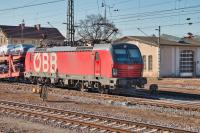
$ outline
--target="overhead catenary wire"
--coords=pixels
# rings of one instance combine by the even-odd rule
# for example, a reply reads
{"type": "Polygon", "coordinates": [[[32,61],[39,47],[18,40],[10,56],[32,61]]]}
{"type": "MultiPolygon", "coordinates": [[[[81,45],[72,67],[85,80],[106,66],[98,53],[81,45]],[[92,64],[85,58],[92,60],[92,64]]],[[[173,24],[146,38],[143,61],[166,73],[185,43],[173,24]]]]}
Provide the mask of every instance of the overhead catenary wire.
{"type": "Polygon", "coordinates": [[[139,16],[140,18],[152,16],[156,16],[170,14],[184,13],[187,12],[194,12],[195,14],[195,11],[200,11],[198,10],[188,10],[176,11],[176,10],[172,12],[161,12],[149,14],[145,14],[141,15],[143,14],[137,15],[139,14],[134,15],[121,17],[119,16],[120,17],[113,19],[116,20],[121,19],[125,19],[137,17],[139,16]]]}
{"type": "Polygon", "coordinates": [[[172,15],[174,14],[162,16],[149,17],[143,18],[130,18],[132,17],[125,19],[120,20],[122,21],[115,21],[115,23],[121,23],[130,22],[143,20],[147,20],[148,19],[149,20],[154,19],[152,20],[163,18],[170,17],[181,16],[193,14],[199,14],[200,12],[200,10],[196,11],[198,12],[192,12],[179,14],[172,15]]]}
{"type": "MultiPolygon", "coordinates": [[[[166,15],[164,14],[166,13],[161,14],[159,14],[165,11],[172,11],[170,10],[163,10],[159,11],[149,12],[144,12],[139,14],[135,14],[135,16],[125,17],[119,17],[123,15],[118,15],[118,19],[114,19],[112,20],[124,19],[122,20],[127,19],[129,19],[134,17],[140,15],[140,17],[142,17],[149,16],[147,17],[152,16],[153,16],[157,14],[160,15],[158,14],[162,15],[166,15]],[[157,13],[156,14],[156,12],[157,12],[157,13]],[[146,14],[147,13],[149,14],[146,14]]],[[[172,12],[172,14],[175,13],[177,12],[172,12]]],[[[180,9],[176,9],[175,11],[176,11],[180,9]]],[[[170,14],[171,13],[167,13],[166,14],[170,14]]],[[[137,19],[140,20],[142,19],[137,19]]],[[[187,8],[189,8],[188,6],[187,8]]],[[[184,12],[186,12],[185,10],[184,12]]],[[[52,16],[54,16],[53,14],[52,16]]],[[[200,6],[200,5],[199,4],[199,6],[200,6]]],[[[182,8],[181,7],[181,9],[182,9],[182,8]]],[[[113,16],[112,15],[112,17],[113,17],[113,16]]],[[[135,20],[135,19],[134,18],[134,20],[135,20]]]]}
{"type": "Polygon", "coordinates": [[[143,12],[131,14],[127,14],[114,16],[112,17],[116,17],[119,18],[125,16],[133,17],[134,16],[139,16],[143,15],[144,17],[144,15],[148,16],[154,14],[159,14],[165,12],[170,12],[182,10],[186,9],[190,9],[199,8],[200,6],[200,5],[196,5],[194,6],[190,6],[181,8],[173,9],[158,10],[154,11],[147,12],[143,12]]]}
{"type": "Polygon", "coordinates": [[[24,8],[32,7],[37,6],[50,4],[55,3],[66,1],[67,0],[53,0],[55,1],[43,2],[44,3],[31,4],[20,6],[10,8],[0,9],[0,12],[6,11],[10,11],[24,8]]]}
{"type": "MultiPolygon", "coordinates": [[[[133,27],[127,27],[122,29],[132,29],[130,30],[134,29],[137,29],[138,31],[138,28],[141,29],[154,29],[158,27],[158,26],[165,27],[171,27],[178,26],[189,25],[189,23],[173,23],[173,24],[159,25],[152,25],[143,27],[135,27],[137,26],[133,27]]],[[[200,24],[200,21],[194,21],[196,22],[191,22],[193,25],[198,24],[200,24]]]]}
{"type": "MultiPolygon", "coordinates": [[[[137,13],[121,14],[122,13],[117,14],[117,18],[111,19],[114,20],[114,23],[119,24],[124,24],[128,22],[131,22],[139,20],[152,20],[164,18],[171,17],[175,17],[181,15],[179,16],[190,15],[198,15],[200,10],[193,10],[200,7],[200,5],[191,5],[193,6],[188,6],[180,7],[180,6],[173,9],[158,10],[154,11],[144,12],[137,13]]],[[[45,16],[41,16],[40,19],[45,18],[49,19],[45,21],[51,21],[50,19],[54,17],[54,18],[58,15],[54,15],[57,10],[53,13],[45,16]]],[[[153,3],[149,5],[155,6],[160,4],[164,4],[168,2],[165,1],[163,2],[157,3],[153,4],[153,3]]],[[[123,2],[128,3],[128,2],[132,0],[123,0],[119,1],[116,1],[116,3],[118,2],[122,2],[121,4],[123,4],[123,2]]],[[[34,20],[34,18],[30,18],[30,20],[30,21],[34,20]]],[[[146,23],[142,26],[144,26],[148,25],[146,23]]],[[[11,9],[10,7],[10,10],[17,10],[15,9],[11,9]]],[[[63,0],[56,0],[59,1],[65,1],[63,0]]],[[[127,25],[127,27],[131,26],[132,25],[127,25]]],[[[36,5],[34,4],[28,4],[31,5],[36,5]]],[[[63,22],[60,22],[60,26],[61,24],[63,22]]],[[[85,4],[85,3],[86,2],[82,3],[85,4]]],[[[1,8],[0,11],[1,13],[1,8]]],[[[29,20],[25,20],[28,21],[29,21],[29,20]]],[[[58,20],[57,22],[59,23],[58,20]]],[[[95,7],[97,7],[96,5],[95,7]]],[[[93,9],[95,9],[94,7],[93,9]]],[[[97,11],[97,8],[96,9],[97,11]]]]}

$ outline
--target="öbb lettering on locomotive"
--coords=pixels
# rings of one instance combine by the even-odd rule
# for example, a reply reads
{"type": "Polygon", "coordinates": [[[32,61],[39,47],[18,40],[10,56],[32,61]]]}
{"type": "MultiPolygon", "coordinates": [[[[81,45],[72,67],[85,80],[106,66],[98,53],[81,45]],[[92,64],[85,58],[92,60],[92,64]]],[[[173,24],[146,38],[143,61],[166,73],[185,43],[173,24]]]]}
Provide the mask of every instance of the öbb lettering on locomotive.
{"type": "Polygon", "coordinates": [[[56,53],[37,53],[33,54],[33,61],[34,71],[37,72],[43,72],[56,73],[57,67],[57,57],[56,53]]]}
{"type": "Polygon", "coordinates": [[[25,60],[25,77],[36,82],[43,82],[50,83],[59,84],[63,86],[70,87],[78,89],[82,91],[86,91],[90,89],[94,89],[100,92],[109,92],[114,90],[118,88],[122,88],[143,87],[147,83],[146,78],[142,77],[143,67],[143,62],[141,54],[137,46],[132,44],[124,43],[120,43],[118,44],[99,44],[92,47],[73,47],[67,46],[46,48],[45,50],[38,50],[34,48],[31,49],[27,52],[25,60]]]}

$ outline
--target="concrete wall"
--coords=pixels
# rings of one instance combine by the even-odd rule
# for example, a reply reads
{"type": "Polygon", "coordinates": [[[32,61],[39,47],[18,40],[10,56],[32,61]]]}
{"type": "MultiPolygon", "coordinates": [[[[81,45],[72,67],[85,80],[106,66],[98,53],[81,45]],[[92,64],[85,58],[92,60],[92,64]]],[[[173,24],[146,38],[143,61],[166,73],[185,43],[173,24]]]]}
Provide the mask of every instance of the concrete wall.
{"type": "Polygon", "coordinates": [[[136,41],[128,41],[128,43],[130,43],[134,44],[138,46],[141,52],[142,56],[144,56],[145,54],[146,58],[146,70],[143,71],[143,75],[146,77],[158,77],[158,47],[143,43],[136,41]],[[149,64],[148,57],[150,55],[152,55],[153,59],[153,68],[152,70],[148,70],[148,62],[149,64]]]}
{"type": "MultiPolygon", "coordinates": [[[[161,56],[160,65],[160,77],[177,77],[175,76],[179,73],[176,73],[176,66],[178,65],[178,70],[179,68],[179,57],[178,60],[178,64],[176,62],[177,59],[176,58],[177,54],[176,56],[176,47],[172,46],[161,46],[160,49],[161,49],[160,52],[161,56]]],[[[178,51],[177,53],[179,53],[178,51]]]]}
{"type": "MultiPolygon", "coordinates": [[[[7,38],[4,34],[4,33],[0,31],[0,45],[11,44],[32,44],[36,46],[39,46],[40,44],[40,40],[42,39],[34,38],[36,39],[32,38],[34,39],[28,38],[22,38],[24,39],[20,38],[7,38]]],[[[64,40],[45,40],[45,42],[53,42],[60,43],[62,44],[64,40]]]]}
{"type": "Polygon", "coordinates": [[[190,50],[194,51],[194,61],[196,64],[196,76],[200,76],[200,48],[196,47],[180,46],[161,46],[161,57],[160,76],[163,77],[180,77],[180,52],[183,50],[190,50]]]}
{"type": "Polygon", "coordinates": [[[31,39],[23,38],[25,39],[17,38],[9,38],[8,41],[9,44],[33,44],[37,46],[38,44],[39,46],[40,40],[38,39],[31,39]]]}

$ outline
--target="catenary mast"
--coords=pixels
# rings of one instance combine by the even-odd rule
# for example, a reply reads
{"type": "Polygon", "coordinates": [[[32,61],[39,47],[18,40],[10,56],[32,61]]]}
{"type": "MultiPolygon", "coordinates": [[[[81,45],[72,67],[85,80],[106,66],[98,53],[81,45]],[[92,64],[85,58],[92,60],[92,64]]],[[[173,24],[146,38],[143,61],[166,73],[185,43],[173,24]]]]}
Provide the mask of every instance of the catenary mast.
{"type": "Polygon", "coordinates": [[[75,46],[74,39],[75,30],[74,27],[74,0],[68,0],[67,11],[67,33],[66,37],[68,45],[75,46]]]}

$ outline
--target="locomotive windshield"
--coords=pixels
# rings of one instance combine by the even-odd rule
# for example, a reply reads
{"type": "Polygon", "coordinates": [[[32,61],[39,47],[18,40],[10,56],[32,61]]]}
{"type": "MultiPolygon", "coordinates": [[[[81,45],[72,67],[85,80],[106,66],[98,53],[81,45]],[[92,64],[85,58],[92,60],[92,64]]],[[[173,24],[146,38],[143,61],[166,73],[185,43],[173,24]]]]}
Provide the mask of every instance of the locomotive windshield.
{"type": "Polygon", "coordinates": [[[114,59],[116,63],[118,63],[123,64],[121,63],[130,64],[141,64],[142,62],[142,60],[140,52],[138,48],[137,47],[133,47],[128,45],[127,47],[127,45],[123,45],[123,48],[120,44],[120,46],[115,46],[114,49],[114,59]]]}

